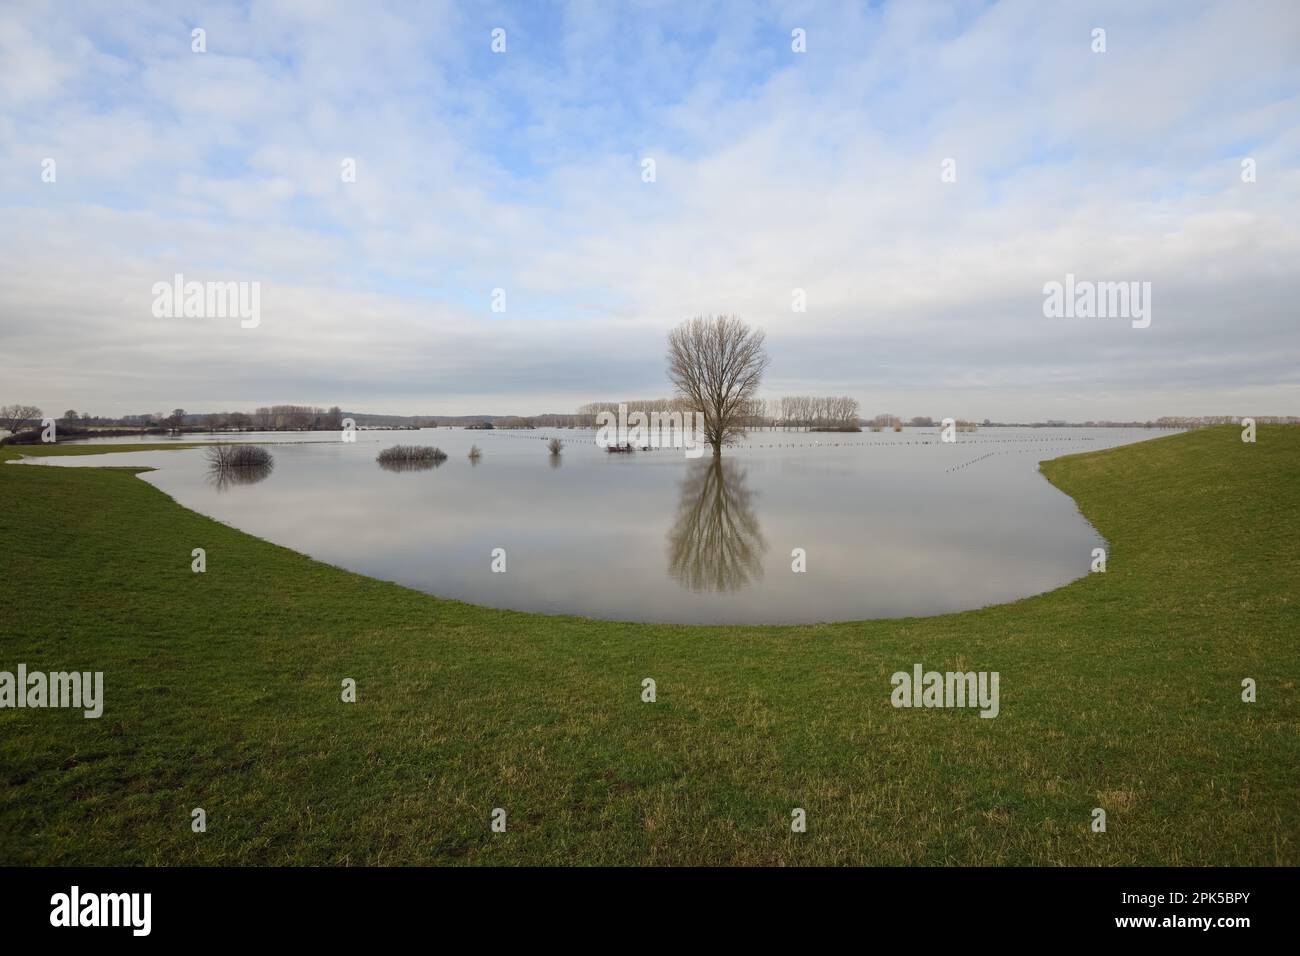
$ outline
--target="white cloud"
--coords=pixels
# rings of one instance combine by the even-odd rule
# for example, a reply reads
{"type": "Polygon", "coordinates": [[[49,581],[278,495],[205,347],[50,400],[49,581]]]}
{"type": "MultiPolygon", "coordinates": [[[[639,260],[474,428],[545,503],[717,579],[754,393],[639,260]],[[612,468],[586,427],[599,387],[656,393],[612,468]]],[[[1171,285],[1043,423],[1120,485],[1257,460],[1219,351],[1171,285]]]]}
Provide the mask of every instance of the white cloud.
{"type": "Polygon", "coordinates": [[[0,283],[0,398],[83,409],[241,406],[278,399],[408,413],[563,410],[596,396],[663,392],[662,341],[667,328],[694,312],[737,311],[770,331],[773,390],[837,391],[907,414],[934,414],[940,404],[974,417],[1138,417],[1197,412],[1295,413],[1300,345],[1294,322],[1300,222],[1300,12],[1291,4],[1200,4],[1137,10],[1120,3],[1062,10],[1016,2],[872,8],[638,8],[577,4],[548,20],[530,8],[421,7],[414,20],[340,4],[325,18],[315,5],[270,4],[101,18],[75,4],[0,12],[0,66],[13,80],[0,96],[0,247],[10,268],[0,283]],[[148,288],[173,274],[263,282],[266,320],[257,331],[150,316],[148,288]],[[1041,286],[1064,275],[1154,283],[1153,327],[1043,319],[1041,286]],[[509,53],[493,58],[486,39],[496,23],[510,30],[509,53]],[[790,24],[809,29],[809,53],[789,53],[790,24]],[[209,54],[189,53],[190,26],[208,29],[209,54]],[[1108,28],[1108,53],[1088,50],[1091,26],[1108,28]],[[1240,182],[1242,151],[1258,160],[1258,182],[1240,182]],[[39,181],[43,156],[58,160],[58,183],[39,181]],[[792,288],[807,289],[809,312],[790,312],[792,288]],[[494,287],[507,289],[508,313],[488,310],[494,287]],[[640,182],[640,158],[656,159],[657,182],[640,182]],[[342,158],[357,159],[357,183],[339,180],[342,158]],[[958,182],[940,181],[940,161],[955,158],[958,182]]]}

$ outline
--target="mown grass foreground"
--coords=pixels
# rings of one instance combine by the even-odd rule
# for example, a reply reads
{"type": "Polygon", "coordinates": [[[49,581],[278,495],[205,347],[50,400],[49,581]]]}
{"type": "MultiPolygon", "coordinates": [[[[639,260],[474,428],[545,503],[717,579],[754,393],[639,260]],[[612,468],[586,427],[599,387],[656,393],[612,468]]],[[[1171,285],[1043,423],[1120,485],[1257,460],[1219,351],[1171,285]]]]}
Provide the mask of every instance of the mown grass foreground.
{"type": "MultiPolygon", "coordinates": [[[[1108,571],[1018,603],[934,618],[791,627],[659,627],[496,611],[433,597],[329,567],[186,510],[127,470],[0,466],[0,579],[8,585],[0,632],[0,670],[103,670],[106,708],[98,721],[69,710],[0,710],[0,862],[11,864],[1292,864],[1300,863],[1300,714],[1297,591],[1300,587],[1300,427],[1263,427],[1252,445],[1234,427],[1206,430],[1043,463],[1044,475],[1072,497],[1109,542],[1108,571]],[[999,671],[1002,713],[891,708],[889,675],[919,662],[929,669],[999,671]],[[1090,832],[1093,807],[1107,810],[1107,833],[1090,832]],[[807,810],[808,832],[791,833],[793,807],[807,810]],[[191,572],[193,548],[206,548],[207,573],[191,572]],[[1244,677],[1258,681],[1258,702],[1241,701],[1244,677]],[[207,810],[207,833],[191,832],[194,807],[207,810]],[[657,703],[641,702],[643,678],[657,681],[657,703]],[[356,679],[357,703],[341,702],[343,679],[356,679]],[[495,807],[507,810],[507,832],[489,829],[495,807]]],[[[67,455],[127,448],[73,446],[35,451],[67,455]]]]}

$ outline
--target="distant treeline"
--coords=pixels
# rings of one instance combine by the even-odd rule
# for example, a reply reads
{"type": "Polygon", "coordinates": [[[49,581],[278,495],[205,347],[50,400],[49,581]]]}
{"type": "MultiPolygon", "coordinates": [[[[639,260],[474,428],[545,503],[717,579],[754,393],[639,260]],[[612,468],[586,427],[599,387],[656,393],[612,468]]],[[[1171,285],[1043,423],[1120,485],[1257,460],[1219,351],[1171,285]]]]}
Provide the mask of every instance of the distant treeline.
{"type": "Polygon", "coordinates": [[[848,396],[785,396],[766,402],[768,423],[785,428],[801,428],[807,430],[860,430],[861,421],[858,401],[848,396]]]}
{"type": "MultiPolygon", "coordinates": [[[[619,401],[589,402],[572,414],[545,414],[533,416],[396,416],[343,412],[339,406],[270,405],[248,412],[189,413],[179,408],[174,411],[112,417],[68,410],[56,418],[58,439],[170,432],[294,430],[341,430],[345,418],[352,418],[358,426],[411,428],[481,424],[507,429],[545,427],[594,428],[599,411],[617,412],[619,401]]],[[[909,427],[937,427],[941,420],[921,415],[907,420],[886,412],[867,421],[860,417],[858,400],[845,396],[788,396],[748,402],[743,420],[747,429],[858,430],[865,425],[876,431],[909,427]]],[[[1258,424],[1300,424],[1300,417],[1267,415],[1219,415],[1215,416],[1165,416],[1155,420],[1069,422],[1057,419],[1044,422],[982,422],[982,427],[1120,427],[1185,429],[1239,423],[1248,416],[1258,424]]],[[[27,443],[40,440],[45,413],[34,405],[0,405],[0,443],[27,443]]],[[[686,401],[679,397],[624,401],[630,411],[691,413],[686,401]]],[[[957,418],[957,431],[975,431],[977,423],[957,418]]]]}
{"type": "MultiPolygon", "coordinates": [[[[747,403],[741,418],[745,428],[780,428],[806,430],[858,430],[861,425],[858,400],[846,396],[788,396],[777,399],[757,399],[747,403]]],[[[686,400],[681,398],[659,398],[659,399],[593,402],[579,407],[576,416],[583,427],[595,427],[597,414],[605,410],[616,414],[620,404],[625,404],[630,412],[680,412],[684,414],[693,411],[686,400]]]]}
{"type": "MultiPolygon", "coordinates": [[[[318,430],[340,430],[346,416],[337,405],[327,409],[313,406],[291,405],[261,406],[252,412],[227,411],[204,413],[189,413],[179,407],[170,413],[151,413],[124,416],[118,420],[106,423],[145,429],[161,428],[173,431],[205,430],[209,431],[318,430]]],[[[93,422],[86,416],[75,417],[76,412],[68,412],[60,422],[61,430],[66,423],[87,425],[93,422]]],[[[94,421],[94,425],[105,421],[101,419],[94,421]]]]}
{"type": "Polygon", "coordinates": [[[628,412],[678,412],[684,414],[691,412],[688,402],[682,398],[660,398],[652,399],[592,402],[579,407],[575,416],[577,427],[597,428],[597,416],[602,412],[608,412],[617,415],[620,404],[626,405],[628,412]]]}
{"type": "Polygon", "coordinates": [[[237,430],[250,428],[254,430],[340,430],[343,426],[344,413],[337,405],[327,409],[310,406],[288,405],[274,405],[257,408],[253,413],[227,412],[210,413],[198,417],[202,419],[198,424],[215,429],[231,428],[237,430]]]}

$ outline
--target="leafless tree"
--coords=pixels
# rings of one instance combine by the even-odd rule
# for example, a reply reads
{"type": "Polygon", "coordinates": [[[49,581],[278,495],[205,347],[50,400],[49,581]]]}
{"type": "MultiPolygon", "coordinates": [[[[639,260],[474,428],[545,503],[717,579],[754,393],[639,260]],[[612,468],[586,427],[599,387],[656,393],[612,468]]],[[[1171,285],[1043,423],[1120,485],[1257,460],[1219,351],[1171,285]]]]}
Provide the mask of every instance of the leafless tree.
{"type": "Polygon", "coordinates": [[[42,410],[36,406],[17,404],[0,407],[0,428],[16,435],[27,422],[39,422],[43,414],[42,410]]]}
{"type": "Polygon", "coordinates": [[[717,457],[726,442],[744,436],[747,418],[751,417],[762,375],[770,363],[764,347],[765,335],[734,315],[698,316],[683,323],[670,333],[668,343],[668,372],[670,381],[695,410],[703,413],[705,437],[717,457]]]}

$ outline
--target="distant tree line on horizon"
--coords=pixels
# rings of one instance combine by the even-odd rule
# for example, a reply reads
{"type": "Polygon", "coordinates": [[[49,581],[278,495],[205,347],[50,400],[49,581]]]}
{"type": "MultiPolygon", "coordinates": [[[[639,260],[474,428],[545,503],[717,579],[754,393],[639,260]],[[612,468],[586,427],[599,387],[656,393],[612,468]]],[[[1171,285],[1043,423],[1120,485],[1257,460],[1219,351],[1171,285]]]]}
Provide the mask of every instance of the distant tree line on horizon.
{"type": "Polygon", "coordinates": [[[256,430],[342,430],[344,415],[340,407],[336,405],[328,409],[312,406],[286,405],[260,406],[250,415],[243,413],[215,413],[203,416],[206,420],[201,423],[213,427],[251,427],[256,430]]]}
{"type": "Polygon", "coordinates": [[[861,420],[858,400],[848,396],[785,396],[778,399],[767,401],[767,420],[772,426],[809,430],[860,430],[861,420]]]}
{"type": "Polygon", "coordinates": [[[321,407],[285,404],[259,407],[253,412],[228,411],[191,414],[180,408],[174,409],[170,414],[156,413],[124,417],[124,424],[139,424],[145,426],[161,426],[172,431],[195,430],[218,431],[285,431],[308,430],[342,430],[345,415],[338,405],[327,409],[321,407]]]}
{"type": "MultiPolygon", "coordinates": [[[[251,412],[187,413],[184,409],[113,417],[69,410],[56,418],[58,438],[194,431],[273,431],[342,430],[345,414],[340,406],[264,405],[251,412]]],[[[745,427],[784,430],[856,430],[866,426],[873,430],[938,427],[940,421],[925,415],[905,420],[895,414],[880,414],[869,420],[860,417],[858,400],[846,396],[787,396],[745,401],[740,419],[745,427]]],[[[994,422],[984,418],[982,427],[1112,427],[1186,429],[1240,423],[1244,417],[1251,417],[1259,424],[1300,424],[1299,416],[1206,415],[1202,416],[1164,416],[1154,420],[1070,422],[1058,419],[1041,422],[994,422]]],[[[548,427],[595,428],[599,411],[617,412],[619,401],[586,402],[573,414],[551,413],[533,416],[488,416],[499,429],[548,427]]],[[[44,411],[35,405],[7,404],[0,409],[0,442],[25,443],[39,440],[44,411]]],[[[630,412],[692,412],[686,399],[678,397],[625,401],[630,412]]],[[[429,416],[403,416],[410,424],[384,427],[437,427],[438,420],[429,416]]],[[[974,421],[956,419],[957,431],[973,431],[977,426],[974,421]]],[[[383,417],[357,414],[358,421],[383,417]]]]}
{"type": "MultiPolygon", "coordinates": [[[[839,430],[860,429],[859,401],[847,396],[787,396],[777,399],[755,399],[745,402],[739,418],[746,428],[776,428],[802,430],[839,430]]],[[[605,411],[617,414],[620,403],[626,405],[629,412],[679,412],[684,415],[693,411],[688,400],[681,397],[640,400],[591,402],[580,407],[575,417],[579,427],[596,427],[598,414],[605,411]]]]}

